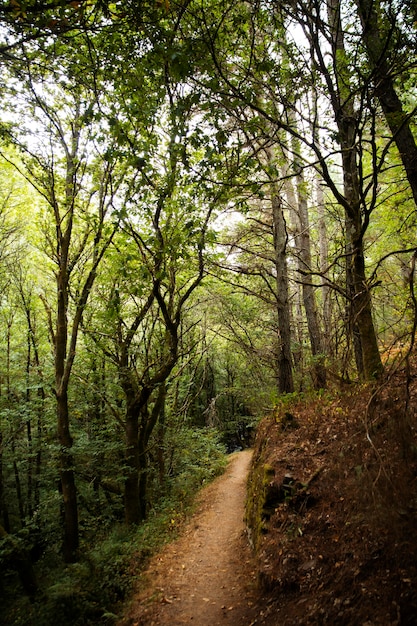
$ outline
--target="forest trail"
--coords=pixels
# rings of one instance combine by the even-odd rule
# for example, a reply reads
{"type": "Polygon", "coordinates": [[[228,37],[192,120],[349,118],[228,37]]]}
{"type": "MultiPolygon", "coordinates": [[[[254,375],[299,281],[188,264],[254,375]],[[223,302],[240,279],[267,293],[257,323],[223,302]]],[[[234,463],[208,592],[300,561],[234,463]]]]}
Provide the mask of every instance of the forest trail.
{"type": "Polygon", "coordinates": [[[118,626],[177,626],[187,624],[198,626],[216,626],[232,624],[236,626],[249,626],[255,617],[256,575],[250,548],[247,541],[243,519],[246,491],[246,483],[252,452],[246,450],[232,455],[225,473],[203,489],[198,498],[198,507],[180,538],[165,547],[163,551],[153,558],[147,571],[149,586],[135,596],[126,615],[118,626]]]}

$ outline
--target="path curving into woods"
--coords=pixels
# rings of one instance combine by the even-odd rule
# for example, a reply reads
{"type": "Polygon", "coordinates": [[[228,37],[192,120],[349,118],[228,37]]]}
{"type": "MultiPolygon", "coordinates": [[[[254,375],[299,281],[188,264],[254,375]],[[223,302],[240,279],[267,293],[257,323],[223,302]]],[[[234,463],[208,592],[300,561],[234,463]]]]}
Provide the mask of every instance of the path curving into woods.
{"type": "Polygon", "coordinates": [[[255,618],[256,582],[255,566],[246,536],[243,518],[246,492],[246,483],[252,452],[246,450],[232,455],[225,473],[204,489],[199,496],[197,509],[180,538],[167,546],[151,562],[147,572],[149,587],[135,597],[119,626],[176,626],[187,624],[198,626],[249,626],[255,618]]]}

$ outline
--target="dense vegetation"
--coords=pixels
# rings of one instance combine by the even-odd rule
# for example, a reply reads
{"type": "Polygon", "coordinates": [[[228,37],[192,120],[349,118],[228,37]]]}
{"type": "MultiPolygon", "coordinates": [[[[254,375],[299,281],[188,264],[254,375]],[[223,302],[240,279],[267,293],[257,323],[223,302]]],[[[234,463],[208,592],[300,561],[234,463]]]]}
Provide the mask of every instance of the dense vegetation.
{"type": "Polygon", "coordinates": [[[416,257],[417,148],[415,139],[416,9],[414,2],[358,0],[229,2],[225,0],[114,2],[88,0],[0,1],[1,116],[0,121],[0,317],[2,356],[0,363],[0,584],[8,623],[24,624],[35,613],[39,624],[106,622],[128,586],[127,563],[134,544],[140,559],[149,552],[158,528],[172,529],[196,487],[222,468],[224,451],[247,445],[258,418],[284,396],[324,389],[335,382],[376,381],[385,377],[385,351],[412,352],[416,327],[415,267],[416,257]]]}

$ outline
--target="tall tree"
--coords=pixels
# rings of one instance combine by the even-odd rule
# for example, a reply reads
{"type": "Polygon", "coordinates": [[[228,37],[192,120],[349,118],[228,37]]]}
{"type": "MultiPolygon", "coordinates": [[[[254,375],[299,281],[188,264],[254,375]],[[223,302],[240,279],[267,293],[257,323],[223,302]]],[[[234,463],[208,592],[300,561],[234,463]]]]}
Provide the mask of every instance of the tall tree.
{"type": "MultiPolygon", "coordinates": [[[[335,118],[339,132],[343,170],[345,205],[347,217],[346,225],[347,239],[347,285],[351,308],[351,321],[355,337],[357,333],[359,343],[356,350],[358,371],[367,379],[380,375],[382,371],[382,367],[372,315],[371,297],[366,276],[364,245],[364,236],[369,220],[369,210],[363,206],[360,185],[360,171],[358,165],[358,156],[356,144],[357,132],[357,113],[354,107],[354,98],[348,66],[347,53],[345,47],[339,0],[328,0],[329,27],[332,49],[334,73],[336,82],[334,86],[328,82],[335,118]],[[366,215],[362,220],[362,213],[366,215]]],[[[318,42],[318,32],[311,36],[321,63],[323,53],[317,49],[318,42]]]]}
{"type": "MultiPolygon", "coordinates": [[[[5,310],[8,304],[11,284],[11,277],[18,269],[20,261],[19,244],[20,230],[11,211],[13,200],[13,178],[8,171],[1,176],[0,191],[0,286],[1,290],[0,311],[5,310]]],[[[3,441],[3,433],[4,427],[3,420],[0,415],[0,518],[6,532],[10,532],[11,528],[8,500],[6,494],[3,457],[5,445],[3,441]]],[[[7,380],[8,362],[10,357],[9,330],[4,333],[8,339],[5,346],[6,362],[2,362],[3,380],[7,380]]]]}
{"type": "Polygon", "coordinates": [[[291,335],[290,312],[288,282],[287,259],[287,246],[288,238],[285,219],[283,209],[282,199],[276,185],[272,185],[271,199],[273,222],[273,236],[275,256],[276,280],[276,291],[279,337],[278,372],[278,385],[280,393],[291,393],[294,391],[293,370],[293,361],[291,351],[291,335]]]}
{"type": "MultiPolygon", "coordinates": [[[[349,268],[352,272],[351,284],[353,292],[347,296],[354,306],[352,318],[362,342],[357,361],[359,371],[367,378],[372,378],[382,371],[372,316],[371,297],[364,264],[364,239],[373,206],[366,206],[367,189],[359,187],[359,181],[355,179],[362,170],[356,167],[358,130],[353,103],[353,90],[346,81],[349,71],[344,46],[340,20],[330,4],[329,20],[320,2],[299,2],[289,5],[275,6],[240,3],[227,11],[215,10],[200,13],[202,38],[209,51],[212,64],[210,71],[216,75],[216,82],[210,77],[204,82],[205,74],[197,75],[196,80],[205,84],[208,92],[229,112],[253,129],[260,119],[264,120],[263,138],[267,134],[274,142],[283,130],[305,146],[304,163],[318,170],[336,199],[349,215],[349,268]],[[320,87],[323,100],[331,103],[333,116],[326,139],[318,144],[316,130],[303,122],[309,110],[308,94],[311,84],[320,87]],[[345,174],[345,185],[342,192],[332,164],[333,160],[326,145],[330,136],[332,147],[339,154],[345,174]],[[304,27],[306,40],[294,42],[282,37],[283,27],[295,24],[304,27]],[[283,64],[278,62],[284,54],[291,60],[283,64]],[[329,43],[332,54],[332,67],[328,63],[329,43]],[[313,71],[308,58],[309,53],[313,53],[313,71]]],[[[201,69],[208,74],[208,61],[205,57],[201,69]]],[[[315,125],[320,123],[316,117],[315,125]]]]}
{"type": "Polygon", "coordinates": [[[62,494],[64,517],[64,532],[63,551],[66,562],[75,560],[79,541],[77,496],[68,400],[68,391],[81,321],[101,260],[114,235],[117,225],[107,224],[107,218],[112,209],[113,195],[117,183],[113,179],[114,172],[103,154],[105,149],[98,144],[92,149],[96,129],[91,125],[94,107],[98,106],[97,93],[90,94],[77,80],[77,74],[73,73],[73,83],[54,82],[59,76],[42,74],[28,52],[25,67],[20,70],[22,89],[19,94],[22,124],[19,129],[11,127],[6,136],[21,152],[21,161],[16,161],[16,166],[45,201],[51,222],[45,228],[45,249],[55,267],[56,293],[55,306],[47,303],[54,353],[55,377],[54,393],[56,398],[58,439],[60,446],[60,487],[62,494]],[[37,127],[33,135],[34,119],[37,127]]]}
{"type": "Polygon", "coordinates": [[[131,181],[121,210],[123,233],[115,242],[125,252],[107,294],[106,312],[101,312],[110,329],[104,336],[99,332],[93,334],[106,355],[113,361],[124,397],[125,451],[126,474],[124,486],[125,516],[127,524],[137,524],[146,516],[147,502],[148,444],[155,427],[164,414],[165,386],[180,356],[180,329],[188,303],[205,276],[205,259],[210,240],[210,226],[217,202],[221,201],[219,194],[213,194],[211,182],[203,181],[196,171],[190,172],[186,165],[195,161],[197,171],[200,165],[194,150],[200,143],[198,129],[190,128],[189,109],[194,101],[168,82],[161,98],[156,97],[151,108],[149,98],[144,106],[152,109],[152,133],[138,117],[131,126],[124,124],[124,118],[145,94],[130,95],[125,101],[126,109],[119,113],[116,133],[119,140],[119,150],[129,155],[131,181]],[[143,123],[141,131],[134,133],[136,129],[143,123]],[[109,342],[106,335],[114,338],[109,342]]]}
{"type": "Polygon", "coordinates": [[[389,1],[384,9],[380,0],[356,0],[357,9],[363,29],[362,36],[372,71],[370,79],[375,95],[379,101],[394,141],[398,149],[415,202],[417,205],[417,143],[412,130],[412,121],[416,113],[415,109],[407,112],[404,107],[397,89],[398,74],[404,76],[415,64],[415,58],[410,60],[410,56],[415,54],[415,26],[410,27],[408,36],[400,30],[407,28],[407,18],[402,15],[396,2],[389,1]],[[405,48],[405,55],[399,51],[405,48]],[[411,36],[414,29],[414,42],[411,36]],[[400,27],[399,19],[403,20],[400,27]]]}
{"type": "Polygon", "coordinates": [[[301,276],[301,284],[303,301],[307,324],[313,361],[313,382],[316,389],[326,388],[326,373],[324,363],[324,345],[322,332],[319,322],[315,293],[315,287],[311,277],[312,267],[311,235],[308,202],[308,184],[305,178],[304,165],[299,158],[301,154],[301,146],[299,141],[294,138],[292,139],[293,165],[296,173],[295,180],[297,195],[296,208],[297,222],[295,242],[298,260],[298,270],[301,276]]]}

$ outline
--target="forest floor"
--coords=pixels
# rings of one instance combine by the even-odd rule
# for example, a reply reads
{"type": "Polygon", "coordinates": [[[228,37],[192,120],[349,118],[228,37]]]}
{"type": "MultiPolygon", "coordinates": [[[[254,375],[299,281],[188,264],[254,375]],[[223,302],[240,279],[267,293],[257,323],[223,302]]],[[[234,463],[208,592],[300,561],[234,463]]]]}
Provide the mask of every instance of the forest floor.
{"type": "Polygon", "coordinates": [[[233,455],[225,473],[200,493],[196,513],[189,521],[181,536],[152,560],[147,571],[147,585],[142,582],[119,626],[178,626],[182,624],[213,626],[232,624],[236,626],[415,626],[417,622],[417,370],[415,366],[411,371],[394,369],[380,386],[355,385],[311,399],[306,397],[279,408],[260,424],[254,452],[246,451],[233,455]],[[256,555],[250,550],[243,520],[247,470],[251,464],[247,512],[253,523],[252,540],[257,546],[256,555]]]}

